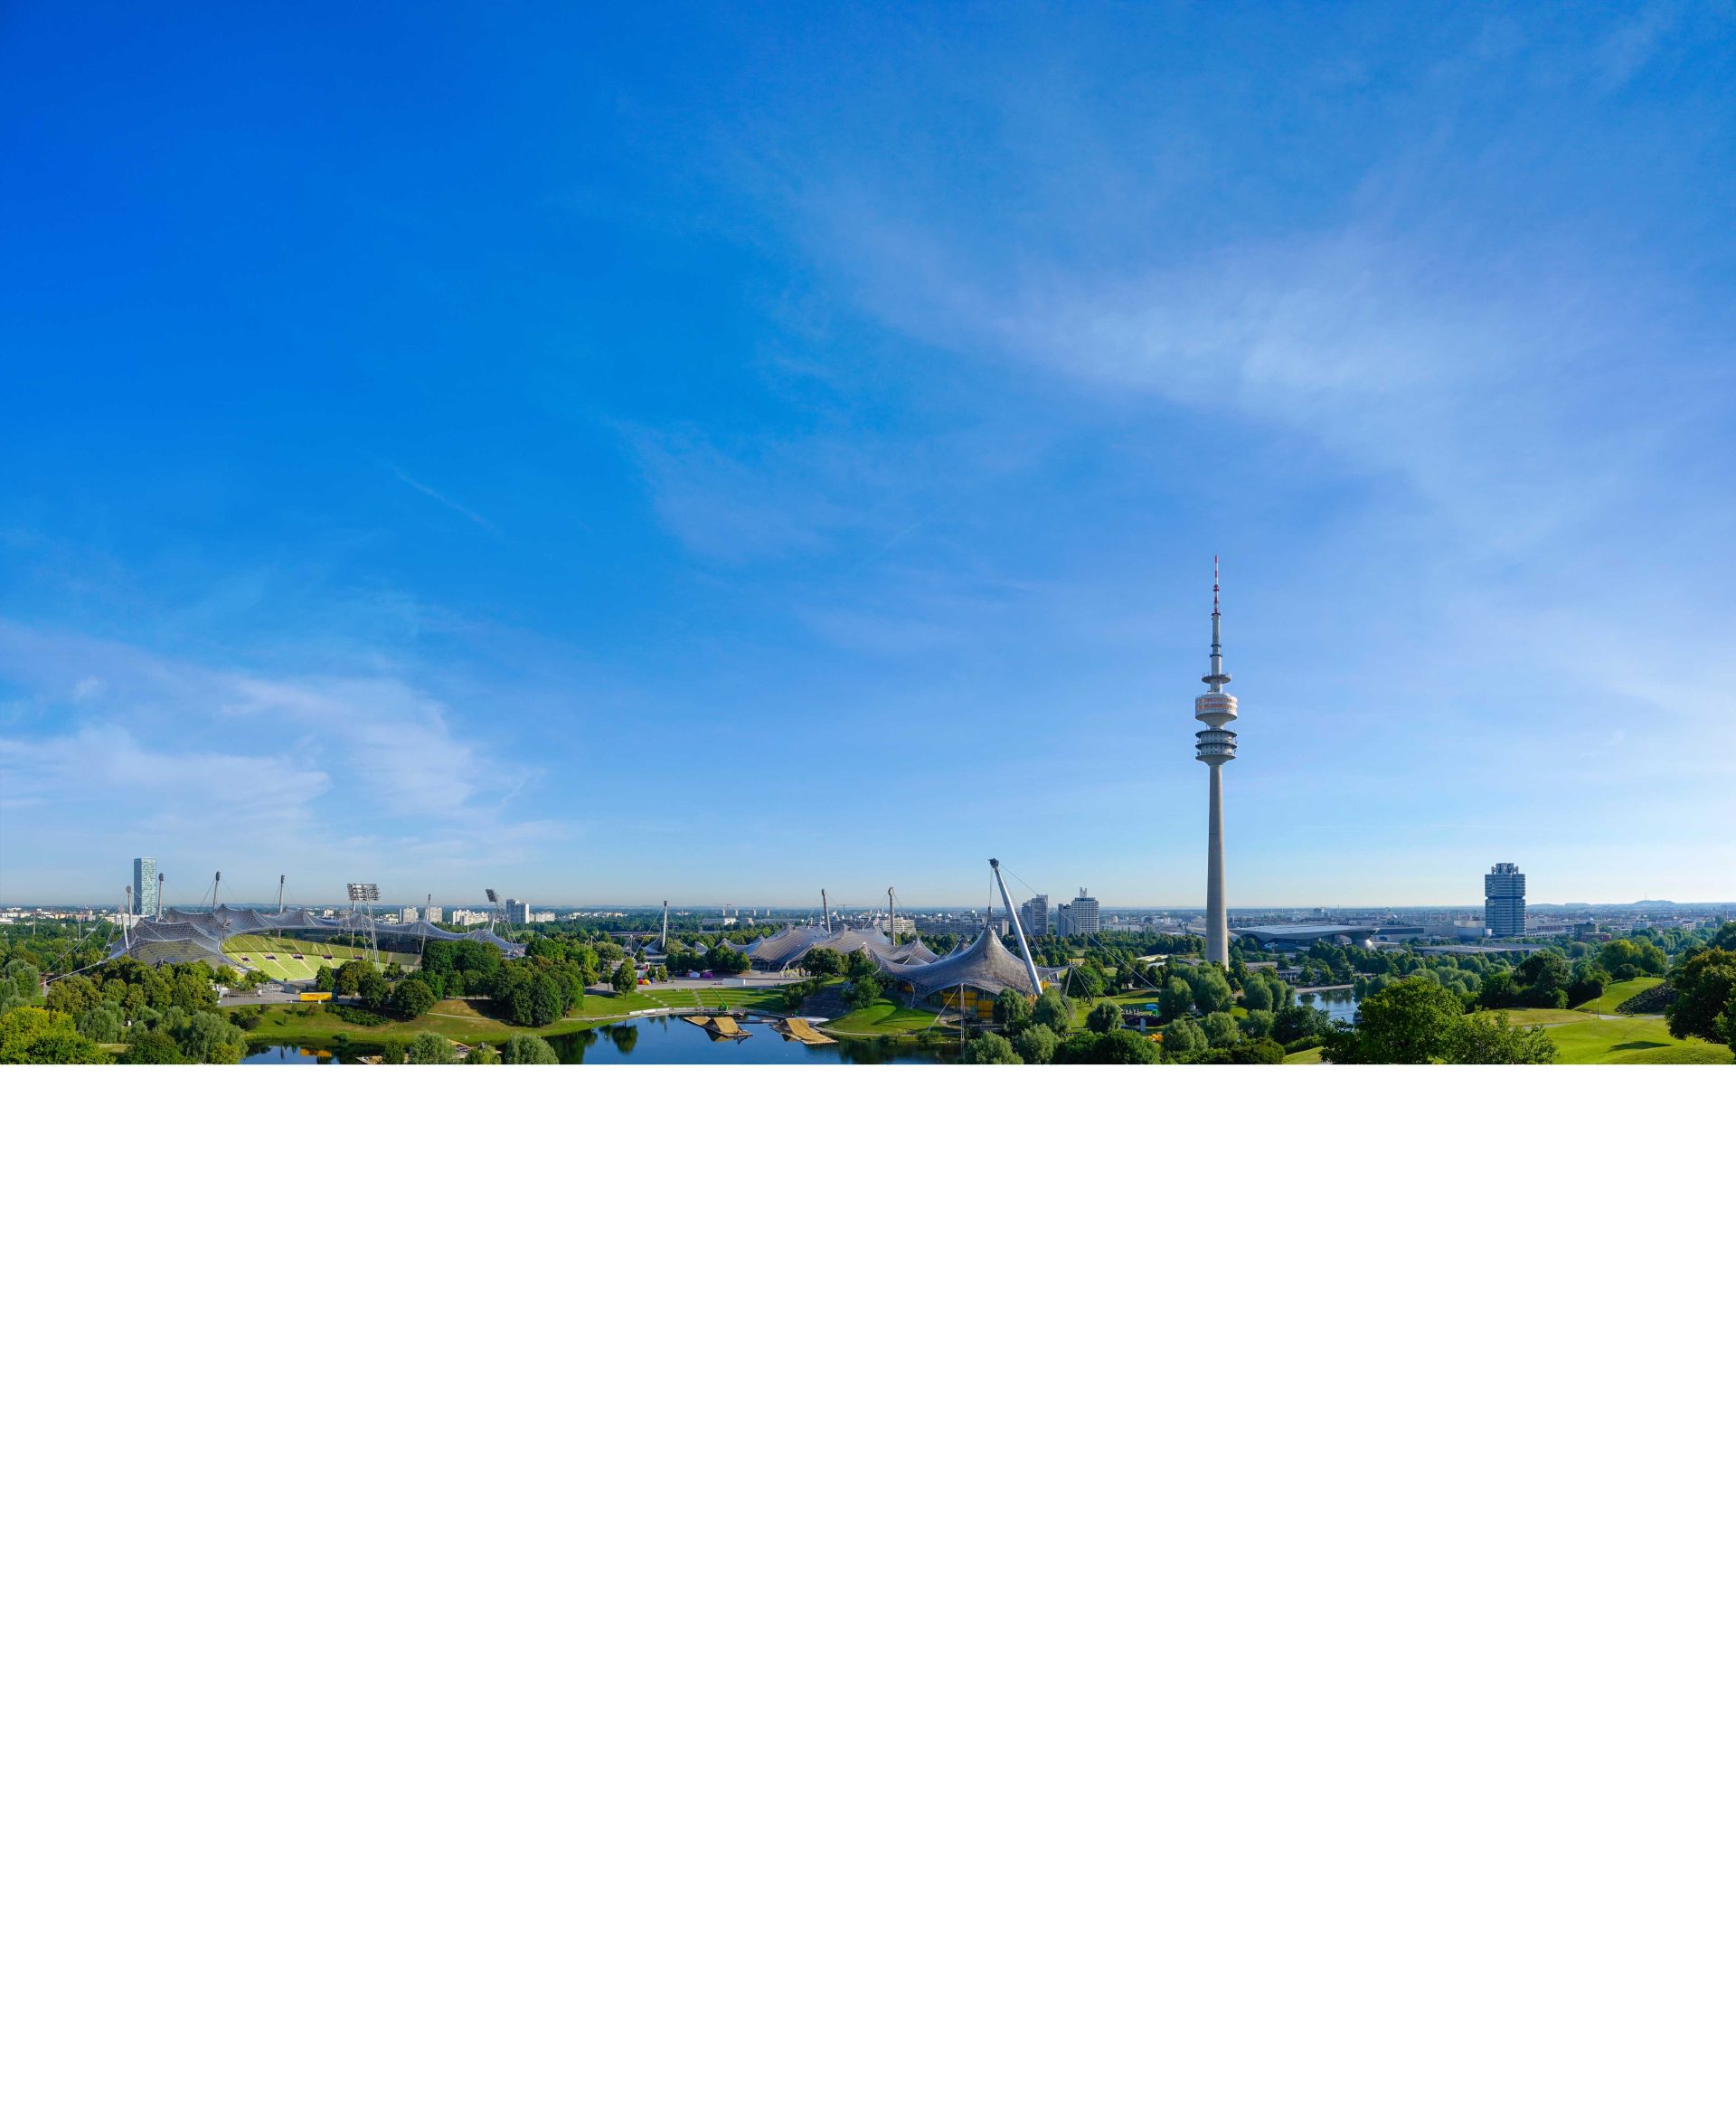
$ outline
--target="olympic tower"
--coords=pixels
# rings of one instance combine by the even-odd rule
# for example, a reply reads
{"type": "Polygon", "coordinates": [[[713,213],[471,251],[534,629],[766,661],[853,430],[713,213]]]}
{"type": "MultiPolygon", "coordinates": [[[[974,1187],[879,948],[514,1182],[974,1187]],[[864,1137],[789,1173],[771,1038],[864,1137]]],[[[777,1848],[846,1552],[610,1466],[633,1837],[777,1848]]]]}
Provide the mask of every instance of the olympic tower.
{"type": "Polygon", "coordinates": [[[1205,954],[1208,960],[1226,967],[1230,957],[1224,878],[1222,793],[1222,764],[1236,758],[1236,736],[1230,727],[1238,715],[1237,698],[1227,691],[1231,676],[1222,667],[1218,561],[1214,555],[1210,670],[1202,677],[1209,691],[1196,698],[1194,716],[1204,728],[1196,736],[1196,759],[1208,765],[1210,779],[1205,954]]]}

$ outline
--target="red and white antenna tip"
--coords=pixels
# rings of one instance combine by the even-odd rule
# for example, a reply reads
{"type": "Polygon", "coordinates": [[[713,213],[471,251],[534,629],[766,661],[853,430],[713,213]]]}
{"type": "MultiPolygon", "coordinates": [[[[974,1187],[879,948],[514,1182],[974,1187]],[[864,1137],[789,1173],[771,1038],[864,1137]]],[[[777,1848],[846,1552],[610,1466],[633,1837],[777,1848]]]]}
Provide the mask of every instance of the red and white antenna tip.
{"type": "Polygon", "coordinates": [[[1219,595],[1220,591],[1219,571],[1219,557],[1214,554],[1213,563],[1213,610],[1215,614],[1219,610],[1219,595]]]}

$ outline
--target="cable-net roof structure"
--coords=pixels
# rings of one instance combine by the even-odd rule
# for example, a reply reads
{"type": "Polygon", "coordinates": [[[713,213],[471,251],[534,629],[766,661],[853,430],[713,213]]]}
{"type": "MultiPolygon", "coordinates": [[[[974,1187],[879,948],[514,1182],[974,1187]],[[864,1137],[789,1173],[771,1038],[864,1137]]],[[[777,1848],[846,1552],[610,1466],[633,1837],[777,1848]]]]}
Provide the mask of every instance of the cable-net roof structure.
{"type": "Polygon", "coordinates": [[[780,972],[794,968],[814,949],[826,948],[845,956],[857,950],[869,955],[883,970],[892,973],[934,960],[933,951],[916,938],[895,945],[879,927],[827,930],[822,925],[792,926],[767,939],[757,941],[748,949],[750,966],[765,971],[780,972]]]}
{"type": "MultiPolygon", "coordinates": [[[[293,934],[336,943],[353,939],[355,926],[348,916],[331,917],[310,908],[240,908],[220,903],[213,909],[167,912],[161,917],[137,921],[105,957],[110,960],[129,959],[155,965],[201,960],[213,966],[234,967],[224,950],[230,938],[251,934],[293,934]]],[[[409,922],[375,919],[375,936],[395,950],[412,950],[431,940],[455,943],[475,941],[491,945],[507,958],[522,957],[524,946],[500,937],[492,929],[451,930],[420,919],[409,922]]]]}
{"type": "Polygon", "coordinates": [[[989,996],[1012,988],[1032,998],[1036,993],[1024,961],[1007,949],[992,926],[986,925],[977,939],[941,958],[930,958],[925,964],[888,970],[895,986],[916,1001],[966,987],[989,996]]]}
{"type": "Polygon", "coordinates": [[[765,970],[780,971],[797,964],[809,949],[826,942],[827,934],[823,925],[791,925],[769,937],[754,941],[747,950],[750,967],[765,970]]]}

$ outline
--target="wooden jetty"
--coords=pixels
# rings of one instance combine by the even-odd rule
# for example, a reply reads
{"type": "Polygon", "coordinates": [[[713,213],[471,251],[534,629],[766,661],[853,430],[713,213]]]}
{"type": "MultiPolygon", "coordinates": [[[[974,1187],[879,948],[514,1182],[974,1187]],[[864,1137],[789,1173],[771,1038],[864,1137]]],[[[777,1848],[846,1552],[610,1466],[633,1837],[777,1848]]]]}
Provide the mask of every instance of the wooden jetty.
{"type": "Polygon", "coordinates": [[[725,1015],[693,1014],[683,1016],[688,1024],[702,1027],[714,1039],[740,1040],[750,1038],[750,1030],[743,1027],[731,1017],[725,1015]]]}
{"type": "Polygon", "coordinates": [[[786,1037],[808,1046],[835,1045],[836,1038],[814,1026],[808,1020],[799,1017],[783,1017],[774,1023],[786,1037]]]}

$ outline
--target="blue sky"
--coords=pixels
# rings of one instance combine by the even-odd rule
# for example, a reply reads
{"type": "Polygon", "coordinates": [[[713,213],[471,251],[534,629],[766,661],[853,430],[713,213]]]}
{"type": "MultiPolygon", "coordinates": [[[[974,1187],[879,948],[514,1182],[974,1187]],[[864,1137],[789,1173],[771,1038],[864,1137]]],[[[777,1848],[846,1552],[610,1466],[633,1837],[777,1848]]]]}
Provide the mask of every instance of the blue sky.
{"type": "Polygon", "coordinates": [[[1115,901],[1201,901],[1205,780],[1191,752],[1213,551],[1223,553],[1226,647],[1243,710],[1228,795],[1231,901],[1472,901],[1489,860],[1518,859],[1537,899],[1736,895],[1731,344],[1736,343],[1736,5],[969,5],[912,6],[126,5],[14,0],[0,18],[7,229],[0,240],[0,894],[114,895],[136,851],[156,853],[181,900],[222,867],[227,890],[327,895],[358,875],[394,894],[675,901],[977,898],[991,851],[1027,886],[1115,901]]]}

